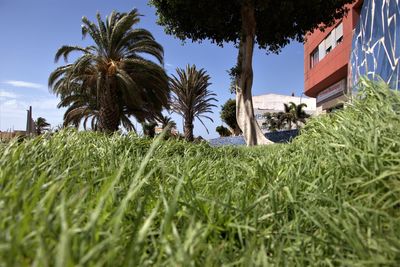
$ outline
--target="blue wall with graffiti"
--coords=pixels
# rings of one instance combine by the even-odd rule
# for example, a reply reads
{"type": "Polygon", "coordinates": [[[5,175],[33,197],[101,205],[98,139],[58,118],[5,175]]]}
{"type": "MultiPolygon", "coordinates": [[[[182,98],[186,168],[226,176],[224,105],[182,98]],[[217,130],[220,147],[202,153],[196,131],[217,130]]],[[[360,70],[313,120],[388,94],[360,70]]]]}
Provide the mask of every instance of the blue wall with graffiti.
{"type": "Polygon", "coordinates": [[[365,0],[362,8],[359,22],[354,32],[351,57],[351,85],[356,85],[360,77],[367,75],[370,79],[378,79],[380,77],[391,85],[393,89],[400,89],[400,84],[399,80],[400,74],[400,67],[399,63],[400,55],[400,9],[399,0],[365,0]]]}

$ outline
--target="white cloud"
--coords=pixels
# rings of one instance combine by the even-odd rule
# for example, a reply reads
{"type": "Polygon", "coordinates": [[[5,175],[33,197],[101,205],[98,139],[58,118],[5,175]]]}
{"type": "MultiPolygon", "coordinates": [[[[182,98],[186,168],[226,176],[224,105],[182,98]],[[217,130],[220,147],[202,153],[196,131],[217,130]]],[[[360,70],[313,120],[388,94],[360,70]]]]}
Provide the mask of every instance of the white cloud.
{"type": "Polygon", "coordinates": [[[12,80],[6,80],[8,81],[3,81],[3,85],[4,84],[10,85],[14,87],[31,88],[38,89],[43,89],[45,86],[41,84],[29,82],[24,81],[12,80]]]}
{"type": "Polygon", "coordinates": [[[18,97],[17,95],[11,92],[6,91],[2,90],[0,90],[0,98],[6,98],[10,99],[8,98],[14,99],[18,97]]]}
{"type": "Polygon", "coordinates": [[[53,98],[47,98],[49,99],[36,100],[31,102],[29,105],[36,107],[40,110],[56,110],[57,108],[57,106],[60,101],[59,99],[53,98]]]}
{"type": "Polygon", "coordinates": [[[2,124],[8,124],[7,128],[12,125],[16,124],[23,123],[25,118],[26,118],[26,111],[27,107],[23,104],[15,99],[10,99],[12,100],[7,100],[3,102],[0,102],[0,120],[1,126],[6,126],[2,124]]]}
{"type": "Polygon", "coordinates": [[[11,108],[14,108],[18,106],[18,104],[17,100],[13,99],[12,100],[8,100],[2,103],[3,106],[9,108],[7,107],[11,108]]]}
{"type": "Polygon", "coordinates": [[[2,98],[0,102],[0,130],[12,129],[21,130],[25,129],[26,125],[26,119],[27,109],[32,105],[33,113],[33,118],[43,117],[53,126],[59,125],[62,121],[64,109],[58,109],[57,105],[59,101],[57,98],[51,97],[46,97],[34,99],[23,99],[22,96],[16,99],[12,99],[2,98]]]}

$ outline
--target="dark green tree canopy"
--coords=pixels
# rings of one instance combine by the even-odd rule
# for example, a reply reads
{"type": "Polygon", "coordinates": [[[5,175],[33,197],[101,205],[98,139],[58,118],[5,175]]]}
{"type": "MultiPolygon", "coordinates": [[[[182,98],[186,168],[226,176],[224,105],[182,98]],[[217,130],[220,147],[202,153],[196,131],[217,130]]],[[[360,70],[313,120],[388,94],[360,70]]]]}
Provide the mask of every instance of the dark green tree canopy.
{"type": "MultiPolygon", "coordinates": [[[[352,2],[355,0],[252,0],[255,7],[256,27],[256,42],[260,48],[269,50],[271,52],[278,52],[292,40],[303,41],[304,35],[309,31],[319,28],[323,28],[332,24],[337,19],[342,18],[346,11],[344,5],[352,2]]],[[[167,33],[175,36],[183,40],[190,39],[194,41],[210,40],[222,46],[224,42],[230,42],[237,43],[241,38],[241,7],[246,0],[150,0],[150,3],[156,7],[159,19],[158,23],[165,27],[167,33]]]]}
{"type": "Polygon", "coordinates": [[[221,126],[217,126],[216,128],[216,132],[222,137],[227,137],[232,135],[232,134],[229,130],[229,129],[225,127],[222,124],[221,126]]]}
{"type": "Polygon", "coordinates": [[[221,111],[220,116],[223,122],[227,124],[231,129],[235,129],[237,127],[236,114],[236,101],[233,99],[229,99],[225,104],[221,106],[221,111]]]}

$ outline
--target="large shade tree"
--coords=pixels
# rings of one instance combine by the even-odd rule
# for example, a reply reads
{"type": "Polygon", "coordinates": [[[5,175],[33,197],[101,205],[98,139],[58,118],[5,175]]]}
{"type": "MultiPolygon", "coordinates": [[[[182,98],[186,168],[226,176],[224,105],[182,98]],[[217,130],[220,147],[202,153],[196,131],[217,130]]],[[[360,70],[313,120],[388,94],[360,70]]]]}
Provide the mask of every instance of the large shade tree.
{"type": "Polygon", "coordinates": [[[159,24],[165,26],[166,32],[183,40],[188,39],[195,41],[209,40],[221,46],[225,42],[232,42],[238,45],[239,51],[238,56],[236,88],[237,114],[237,121],[244,134],[247,145],[265,144],[270,143],[262,133],[255,119],[254,115],[251,90],[253,81],[252,61],[254,45],[258,44],[259,48],[264,49],[270,52],[277,53],[292,40],[303,41],[305,34],[317,28],[323,29],[333,24],[336,19],[342,18],[346,11],[344,5],[354,0],[200,0],[149,0],[156,7],[159,18],[159,24]]]}
{"type": "Polygon", "coordinates": [[[204,118],[213,121],[212,118],[204,114],[212,112],[212,107],[217,107],[212,103],[217,101],[214,94],[208,88],[210,84],[209,82],[210,78],[204,69],[198,70],[195,65],[191,66],[187,65],[186,69],[177,69],[177,76],[173,75],[170,81],[172,94],[172,101],[171,106],[173,111],[181,115],[184,120],[184,136],[187,141],[193,141],[194,137],[193,138],[194,119],[196,118],[201,122],[208,132],[208,130],[203,121],[204,118]]]}
{"type": "Polygon", "coordinates": [[[71,52],[78,52],[82,54],[73,63],[62,66],[53,71],[49,78],[49,85],[54,92],[61,97],[64,102],[66,97],[71,96],[81,98],[75,101],[70,99],[70,114],[65,117],[72,117],[71,121],[77,121],[81,118],[93,117],[99,130],[106,132],[112,132],[118,130],[120,124],[124,125],[131,125],[125,120],[132,115],[140,122],[153,119],[156,115],[161,113],[162,109],[168,107],[169,97],[168,77],[163,69],[163,47],[157,43],[151,33],[144,29],[134,27],[139,21],[139,12],[135,9],[127,13],[119,13],[114,11],[103,21],[99,13],[97,16],[97,24],[83,17],[82,22],[82,31],[83,37],[90,36],[94,44],[86,47],[72,46],[62,46],[55,55],[56,62],[62,57],[66,60],[71,52]],[[157,61],[149,60],[151,57],[157,61]]]}

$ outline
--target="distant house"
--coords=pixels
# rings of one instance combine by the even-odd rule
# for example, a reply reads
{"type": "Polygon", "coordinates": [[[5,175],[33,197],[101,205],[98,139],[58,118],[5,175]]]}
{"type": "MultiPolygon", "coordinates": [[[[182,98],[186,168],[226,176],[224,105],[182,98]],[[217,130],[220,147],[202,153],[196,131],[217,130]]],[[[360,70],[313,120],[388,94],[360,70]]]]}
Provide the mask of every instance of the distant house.
{"type": "MultiPolygon", "coordinates": [[[[155,134],[157,135],[161,134],[164,129],[163,130],[162,124],[159,123],[155,128],[155,134]]],[[[176,126],[175,126],[171,128],[171,134],[175,136],[179,135],[179,131],[177,130],[176,126]]]]}
{"type": "Polygon", "coordinates": [[[16,137],[22,137],[26,136],[26,131],[20,130],[15,130],[13,131],[0,131],[0,141],[8,141],[16,137]]]}
{"type": "Polygon", "coordinates": [[[316,115],[316,99],[314,98],[290,96],[286,95],[272,94],[264,94],[266,95],[253,96],[253,103],[254,113],[257,121],[263,131],[267,133],[267,130],[262,128],[264,127],[262,125],[265,120],[263,116],[266,113],[276,113],[284,111],[284,104],[287,104],[291,102],[295,103],[297,105],[303,103],[307,105],[304,109],[305,112],[311,116],[316,115]]]}

